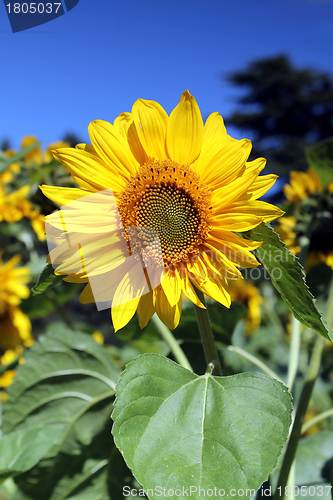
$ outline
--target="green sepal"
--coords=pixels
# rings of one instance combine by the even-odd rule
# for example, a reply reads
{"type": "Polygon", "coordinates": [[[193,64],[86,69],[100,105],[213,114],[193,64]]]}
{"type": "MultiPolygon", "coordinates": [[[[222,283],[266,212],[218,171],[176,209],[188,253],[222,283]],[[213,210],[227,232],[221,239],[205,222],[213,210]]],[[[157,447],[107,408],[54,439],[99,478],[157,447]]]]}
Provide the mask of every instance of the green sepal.
{"type": "Polygon", "coordinates": [[[54,269],[52,264],[47,264],[44,268],[39,277],[37,282],[31,290],[34,295],[40,294],[56,286],[65,276],[63,275],[54,275],[54,269]]]}

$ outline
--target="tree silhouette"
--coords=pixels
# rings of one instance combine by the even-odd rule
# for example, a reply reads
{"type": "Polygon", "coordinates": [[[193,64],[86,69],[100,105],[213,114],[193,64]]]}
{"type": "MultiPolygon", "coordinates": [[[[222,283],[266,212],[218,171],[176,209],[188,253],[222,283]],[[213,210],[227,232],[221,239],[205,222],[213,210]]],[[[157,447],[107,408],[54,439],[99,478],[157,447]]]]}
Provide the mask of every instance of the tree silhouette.
{"type": "Polygon", "coordinates": [[[66,132],[62,138],[63,141],[69,143],[70,147],[75,147],[77,144],[85,142],[86,141],[81,140],[78,135],[74,132],[66,132]]]}
{"type": "Polygon", "coordinates": [[[255,154],[265,156],[268,160],[268,167],[272,170],[284,173],[291,169],[302,170],[307,168],[304,151],[306,145],[322,140],[333,135],[333,81],[329,74],[308,68],[296,69],[286,55],[281,55],[276,57],[257,60],[252,62],[242,71],[235,72],[227,75],[226,80],[230,83],[245,90],[245,94],[236,101],[240,108],[226,118],[226,123],[234,126],[249,134],[254,141],[255,154]]]}

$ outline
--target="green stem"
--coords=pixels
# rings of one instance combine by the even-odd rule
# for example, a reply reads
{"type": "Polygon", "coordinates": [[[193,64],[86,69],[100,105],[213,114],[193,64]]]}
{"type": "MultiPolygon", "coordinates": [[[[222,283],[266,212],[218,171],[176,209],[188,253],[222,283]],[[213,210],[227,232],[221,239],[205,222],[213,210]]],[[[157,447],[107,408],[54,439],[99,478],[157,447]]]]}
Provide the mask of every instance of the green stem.
{"type": "Polygon", "coordinates": [[[156,314],[153,314],[152,320],[157,329],[162,337],[166,342],[169,346],[175,358],[180,365],[189,370],[193,372],[193,370],[188,360],[180,346],[178,342],[173,335],[167,326],[160,320],[156,314]]]}
{"type": "Polygon", "coordinates": [[[288,377],[287,384],[291,392],[292,391],[297,372],[299,361],[300,348],[301,338],[301,323],[292,315],[292,326],[290,348],[290,354],[288,366],[288,377]]]}
{"type": "MultiPolygon", "coordinates": [[[[214,363],[214,374],[218,376],[222,376],[222,371],[212,331],[210,324],[207,308],[203,309],[195,305],[195,310],[199,328],[199,330],[206,360],[207,366],[210,363],[214,363]]],[[[205,306],[204,294],[200,290],[196,288],[196,292],[199,299],[205,306]]]]}
{"type": "Polygon", "coordinates": [[[249,353],[238,347],[231,345],[230,344],[227,349],[238,354],[252,362],[252,363],[258,367],[265,373],[271,377],[283,383],[283,382],[274,371],[273,371],[265,364],[257,358],[249,353]]]}
{"type": "Polygon", "coordinates": [[[295,460],[294,460],[290,471],[287,485],[290,487],[291,495],[289,496],[288,494],[288,500],[295,500],[295,492],[294,494],[295,488],[295,480],[296,464],[295,460]]]}
{"type": "Polygon", "coordinates": [[[263,294],[264,300],[262,305],[267,315],[268,319],[274,328],[276,328],[280,336],[283,337],[285,332],[283,325],[275,309],[276,305],[276,297],[274,296],[274,292],[271,286],[265,285],[267,286],[263,286],[263,294]]]}
{"type": "Polygon", "coordinates": [[[309,429],[314,425],[323,420],[332,416],[333,416],[333,409],[329,409],[317,415],[308,421],[303,424],[301,431],[301,435],[302,435],[309,429]]]}
{"type": "MultiPolygon", "coordinates": [[[[280,472],[276,490],[273,499],[276,500],[282,500],[284,496],[285,487],[287,483],[290,470],[295,457],[298,443],[301,435],[301,431],[313,388],[320,371],[322,354],[327,343],[326,339],[318,334],[308,369],[307,374],[300,398],[289,440],[280,472]]],[[[326,318],[329,328],[331,328],[333,321],[333,281],[332,279],[326,310],[326,318]]]]}

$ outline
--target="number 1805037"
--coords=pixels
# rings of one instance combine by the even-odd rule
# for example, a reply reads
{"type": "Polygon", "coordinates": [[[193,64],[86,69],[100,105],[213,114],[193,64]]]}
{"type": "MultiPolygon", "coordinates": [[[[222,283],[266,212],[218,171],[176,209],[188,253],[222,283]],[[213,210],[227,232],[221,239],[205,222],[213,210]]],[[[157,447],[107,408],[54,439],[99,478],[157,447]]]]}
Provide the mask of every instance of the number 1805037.
{"type": "Polygon", "coordinates": [[[40,13],[40,14],[44,13],[48,13],[50,14],[54,12],[56,14],[62,3],[37,3],[33,3],[9,3],[5,6],[8,8],[8,14],[13,13],[18,14],[22,13],[25,14],[29,13],[31,14],[40,13]]]}

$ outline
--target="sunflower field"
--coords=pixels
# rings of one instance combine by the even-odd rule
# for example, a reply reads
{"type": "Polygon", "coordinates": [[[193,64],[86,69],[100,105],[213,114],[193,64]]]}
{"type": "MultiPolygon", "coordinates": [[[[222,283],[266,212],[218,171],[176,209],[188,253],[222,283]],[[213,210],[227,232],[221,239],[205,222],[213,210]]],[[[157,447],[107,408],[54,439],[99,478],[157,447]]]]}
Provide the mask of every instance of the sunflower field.
{"type": "Polygon", "coordinates": [[[308,148],[305,152],[309,168],[306,172],[291,171],[277,207],[268,201],[277,176],[267,169],[265,158],[250,159],[251,141],[231,138],[219,113],[214,112],[204,122],[196,99],[186,90],[169,116],[159,103],[138,98],[131,109],[109,122],[95,119],[88,128],[91,144],[52,143],[45,148],[34,136],[23,137],[20,150],[0,150],[0,500],[118,500],[129,497],[181,499],[202,497],[246,499],[333,498],[333,138],[308,148]]]}

